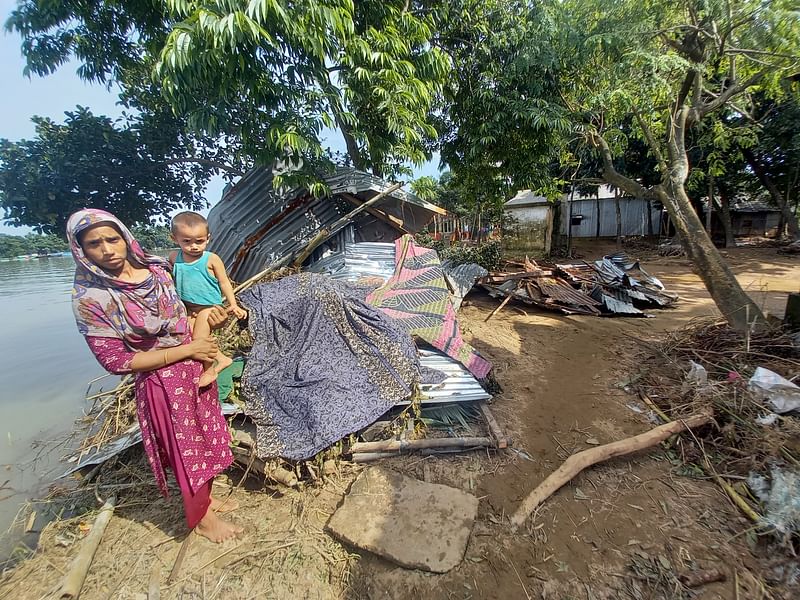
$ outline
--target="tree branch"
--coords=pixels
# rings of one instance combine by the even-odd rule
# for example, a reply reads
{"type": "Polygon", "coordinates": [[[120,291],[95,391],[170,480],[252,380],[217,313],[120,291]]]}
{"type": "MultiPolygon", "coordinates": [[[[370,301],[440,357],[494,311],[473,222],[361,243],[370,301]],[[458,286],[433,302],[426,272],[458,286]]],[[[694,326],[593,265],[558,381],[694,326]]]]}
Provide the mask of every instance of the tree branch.
{"type": "Polygon", "coordinates": [[[226,164],[213,160],[196,157],[187,157],[185,158],[176,158],[166,159],[160,162],[170,165],[174,164],[193,163],[199,164],[215,168],[237,176],[244,176],[243,172],[226,164]]]}
{"type": "Polygon", "coordinates": [[[654,190],[646,188],[638,182],[619,173],[613,165],[613,158],[610,147],[605,139],[597,132],[591,131],[589,134],[589,142],[600,150],[603,166],[603,173],[605,181],[623,190],[632,196],[651,200],[658,199],[658,195],[654,190]]]}
{"type": "Polygon", "coordinates": [[[654,155],[657,160],[659,168],[663,178],[668,177],[668,167],[660,148],[656,142],[651,130],[642,117],[640,112],[637,107],[633,107],[634,113],[637,120],[654,155]]]}
{"type": "Polygon", "coordinates": [[[748,89],[760,81],[767,74],[767,68],[755,74],[742,83],[735,83],[724,90],[712,100],[703,104],[698,109],[693,109],[689,117],[689,122],[693,123],[698,122],[706,115],[724,106],[727,101],[734,96],[748,89]]]}

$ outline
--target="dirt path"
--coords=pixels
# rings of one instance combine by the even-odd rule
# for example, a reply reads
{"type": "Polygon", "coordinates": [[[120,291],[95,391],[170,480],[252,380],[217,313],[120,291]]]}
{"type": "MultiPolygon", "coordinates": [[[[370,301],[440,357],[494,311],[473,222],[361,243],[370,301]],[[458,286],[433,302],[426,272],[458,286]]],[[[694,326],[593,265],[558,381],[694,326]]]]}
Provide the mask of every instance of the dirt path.
{"type": "MultiPolygon", "coordinates": [[[[714,306],[698,278],[683,259],[655,259],[644,264],[646,269],[683,297],[678,309],[654,312],[654,319],[607,319],[553,314],[509,307],[487,323],[483,321],[497,302],[484,296],[474,296],[461,311],[462,324],[471,343],[492,360],[504,392],[495,399],[493,411],[529,458],[515,457],[510,463],[496,467],[487,459],[478,465],[466,461],[438,471],[436,482],[469,488],[461,474],[470,468],[479,473],[475,494],[482,498],[479,521],[463,564],[447,575],[431,576],[402,570],[370,557],[362,558],[351,595],[360,598],[599,598],[681,597],[669,595],[668,573],[707,568],[723,569],[728,581],[704,587],[702,598],[758,598],[757,585],[748,573],[759,568],[744,539],[736,534],[749,525],[714,484],[678,476],[660,449],[591,469],[560,490],[528,523],[526,532],[511,537],[503,518],[515,510],[526,494],[575,451],[640,433],[652,426],[641,413],[637,399],[621,389],[636,372],[637,339],[651,338],[701,316],[715,314],[714,306]],[[738,597],[733,581],[739,577],[738,597]],[[652,583],[643,589],[642,579],[652,583]]],[[[770,313],[781,315],[787,292],[800,289],[800,272],[796,260],[777,256],[774,250],[732,251],[729,258],[740,281],[770,313]]]]}

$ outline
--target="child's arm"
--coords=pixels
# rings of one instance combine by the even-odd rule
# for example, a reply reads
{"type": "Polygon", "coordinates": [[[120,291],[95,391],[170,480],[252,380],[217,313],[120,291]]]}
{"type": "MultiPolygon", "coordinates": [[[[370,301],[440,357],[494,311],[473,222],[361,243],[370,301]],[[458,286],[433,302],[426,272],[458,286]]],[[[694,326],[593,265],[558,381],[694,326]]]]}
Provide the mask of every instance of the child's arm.
{"type": "Polygon", "coordinates": [[[169,262],[171,267],[174,267],[178,252],[177,250],[171,250],[168,256],[168,260],[169,262]]]}
{"type": "Polygon", "coordinates": [[[233,287],[225,269],[224,264],[220,258],[215,253],[210,253],[210,257],[208,263],[214,275],[218,280],[220,285],[220,289],[223,295],[230,305],[230,309],[237,318],[241,319],[246,317],[247,313],[239,307],[234,294],[233,287]]]}

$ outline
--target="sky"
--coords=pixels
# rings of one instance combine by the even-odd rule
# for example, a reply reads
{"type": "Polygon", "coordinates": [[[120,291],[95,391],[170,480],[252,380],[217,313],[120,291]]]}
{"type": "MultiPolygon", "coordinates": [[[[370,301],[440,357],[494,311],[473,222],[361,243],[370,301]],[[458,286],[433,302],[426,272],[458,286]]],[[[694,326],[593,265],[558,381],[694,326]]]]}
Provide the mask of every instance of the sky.
{"type": "MultiPolygon", "coordinates": [[[[33,75],[27,79],[23,74],[25,63],[20,50],[21,40],[17,34],[10,33],[2,29],[0,33],[0,79],[5,90],[0,96],[0,138],[16,141],[33,137],[35,131],[30,117],[37,115],[51,118],[57,122],[63,122],[65,111],[72,110],[78,105],[88,107],[94,114],[116,117],[121,115],[121,108],[116,105],[117,94],[115,89],[109,90],[104,86],[86,83],[79,78],[76,72],[78,64],[74,62],[64,65],[54,74],[44,77],[33,75]]],[[[224,184],[223,179],[214,178],[207,188],[205,195],[211,206],[220,199],[224,184]]],[[[415,170],[415,177],[426,175],[438,176],[438,156],[432,161],[415,170]]],[[[0,0],[0,16],[3,25],[16,5],[16,0],[0,0]]],[[[24,235],[32,230],[24,227],[11,227],[0,220],[0,233],[24,235]]],[[[330,143],[334,150],[344,151],[343,141],[336,136],[331,136],[330,143]]]]}

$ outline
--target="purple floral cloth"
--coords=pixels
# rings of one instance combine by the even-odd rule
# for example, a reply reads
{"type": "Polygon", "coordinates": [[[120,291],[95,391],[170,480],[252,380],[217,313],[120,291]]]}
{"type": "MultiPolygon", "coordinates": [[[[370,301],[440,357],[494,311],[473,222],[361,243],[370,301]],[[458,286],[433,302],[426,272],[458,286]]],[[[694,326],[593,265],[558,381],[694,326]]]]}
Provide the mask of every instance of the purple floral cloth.
{"type": "Polygon", "coordinates": [[[419,365],[415,346],[409,334],[379,310],[366,304],[356,291],[346,284],[318,274],[303,273],[253,287],[241,295],[241,302],[250,310],[249,325],[254,344],[243,373],[242,389],[246,402],[246,412],[257,425],[257,454],[263,458],[279,456],[296,460],[309,458],[348,435],[372,423],[399,401],[409,397],[419,378],[419,365]]]}

